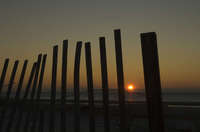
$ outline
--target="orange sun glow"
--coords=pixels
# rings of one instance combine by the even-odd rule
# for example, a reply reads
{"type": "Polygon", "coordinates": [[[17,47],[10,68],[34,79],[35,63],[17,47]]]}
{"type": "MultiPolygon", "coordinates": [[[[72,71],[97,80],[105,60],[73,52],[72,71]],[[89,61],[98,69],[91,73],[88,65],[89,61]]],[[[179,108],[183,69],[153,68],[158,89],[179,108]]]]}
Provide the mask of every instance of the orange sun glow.
{"type": "Polygon", "coordinates": [[[133,84],[129,84],[127,88],[127,90],[131,92],[134,91],[135,88],[133,84]]]}

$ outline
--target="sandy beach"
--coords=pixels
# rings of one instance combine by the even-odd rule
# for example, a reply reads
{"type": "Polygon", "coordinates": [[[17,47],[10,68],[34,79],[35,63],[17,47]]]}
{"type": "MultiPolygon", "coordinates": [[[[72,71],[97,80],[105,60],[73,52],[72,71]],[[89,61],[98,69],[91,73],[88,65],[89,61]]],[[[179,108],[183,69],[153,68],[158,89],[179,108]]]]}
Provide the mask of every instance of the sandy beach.
{"type": "MultiPolygon", "coordinates": [[[[196,102],[165,102],[163,103],[165,123],[165,128],[167,132],[200,132],[200,103],[196,102]]],[[[147,112],[146,103],[142,102],[127,102],[126,104],[127,110],[128,124],[130,131],[147,132],[149,131],[148,128],[147,112]]],[[[49,112],[51,106],[47,100],[43,100],[41,104],[38,105],[37,114],[33,114],[33,110],[35,103],[26,102],[28,104],[22,106],[20,104],[17,106],[21,106],[22,109],[23,107],[23,113],[21,127],[20,131],[23,131],[24,126],[25,122],[25,118],[28,112],[32,114],[29,119],[29,128],[31,128],[33,116],[37,116],[37,123],[36,128],[38,128],[39,124],[40,111],[44,111],[44,130],[49,132],[49,118],[51,113],[49,112]]],[[[62,107],[58,104],[55,105],[55,124],[57,132],[61,131],[60,130],[60,110],[65,108],[67,123],[66,121],[67,131],[73,132],[73,126],[74,128],[73,119],[74,112],[73,107],[73,102],[69,100],[66,106],[62,107]]],[[[111,101],[110,110],[110,114],[111,130],[116,132],[119,131],[119,111],[118,106],[116,101],[111,101]]],[[[104,111],[101,101],[95,101],[95,123],[97,132],[101,132],[104,130],[103,117],[104,111]]],[[[88,105],[86,100],[81,100],[81,130],[87,132],[89,126],[88,109],[88,105]]],[[[9,110],[12,110],[11,104],[13,103],[11,101],[7,106],[6,117],[4,121],[4,128],[8,121],[10,114],[9,110]]],[[[12,131],[14,132],[18,116],[19,116],[19,111],[22,110],[18,107],[17,112],[14,119],[12,131]]],[[[6,132],[5,127],[4,130],[6,132]]]]}

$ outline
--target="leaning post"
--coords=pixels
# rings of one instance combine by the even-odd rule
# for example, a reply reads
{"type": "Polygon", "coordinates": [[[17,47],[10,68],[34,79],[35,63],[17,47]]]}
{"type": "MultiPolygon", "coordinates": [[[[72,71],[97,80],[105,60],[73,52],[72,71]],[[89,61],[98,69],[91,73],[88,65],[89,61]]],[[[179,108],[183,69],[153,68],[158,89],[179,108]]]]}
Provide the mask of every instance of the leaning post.
{"type": "MultiPolygon", "coordinates": [[[[5,100],[4,101],[5,105],[8,105],[10,98],[11,93],[13,88],[14,81],[18,67],[19,61],[17,61],[19,60],[15,61],[12,71],[10,78],[9,85],[8,83],[8,88],[6,94],[5,100]]],[[[3,131],[3,128],[5,121],[4,122],[5,116],[6,114],[8,109],[5,109],[8,107],[9,109],[9,106],[4,106],[0,111],[1,112],[0,121],[0,131],[3,131]]]]}
{"type": "Polygon", "coordinates": [[[126,116],[126,112],[125,97],[125,93],[124,80],[123,63],[122,53],[121,40],[121,33],[119,29],[115,30],[114,30],[115,46],[116,57],[117,73],[118,90],[119,97],[119,101],[120,117],[120,132],[128,131],[127,130],[126,116]]]}
{"type": "Polygon", "coordinates": [[[27,85],[25,89],[24,95],[23,96],[19,104],[20,105],[19,108],[19,112],[18,116],[16,120],[15,128],[15,132],[20,132],[21,125],[22,125],[23,112],[23,108],[25,105],[27,100],[28,94],[29,96],[30,88],[32,83],[36,68],[36,63],[34,63],[32,67],[32,68],[29,78],[27,85]]]}
{"type": "Polygon", "coordinates": [[[33,105],[31,105],[27,102],[29,102],[28,99],[26,103],[25,101],[25,105],[27,105],[29,109],[32,109],[28,111],[27,112],[27,113],[25,117],[24,131],[28,131],[28,130],[30,126],[30,119],[33,118],[33,113],[35,109],[35,99],[34,101],[35,97],[36,89],[38,83],[38,79],[40,67],[41,64],[42,54],[39,54],[38,57],[36,66],[35,73],[34,77],[33,84],[32,88],[30,92],[30,103],[33,105]]]}
{"type": "Polygon", "coordinates": [[[22,87],[24,79],[25,73],[27,68],[28,60],[25,60],[23,66],[19,81],[18,86],[15,97],[14,98],[14,105],[10,108],[12,108],[11,111],[9,120],[6,126],[6,131],[9,132],[10,132],[12,128],[12,124],[13,124],[15,120],[14,119],[16,115],[18,104],[19,106],[19,103],[21,92],[22,87]]]}
{"type": "Polygon", "coordinates": [[[0,96],[1,94],[1,93],[4,82],[7,71],[9,62],[9,59],[6,59],[4,63],[4,65],[1,76],[0,81],[0,96]]]}
{"type": "Polygon", "coordinates": [[[159,63],[158,53],[157,42],[156,34],[155,32],[151,32],[149,33],[142,33],[141,36],[142,53],[143,59],[144,77],[145,83],[146,97],[148,108],[149,123],[150,131],[153,132],[164,132],[164,126],[163,111],[162,107],[161,88],[160,76],[159,63]]]}

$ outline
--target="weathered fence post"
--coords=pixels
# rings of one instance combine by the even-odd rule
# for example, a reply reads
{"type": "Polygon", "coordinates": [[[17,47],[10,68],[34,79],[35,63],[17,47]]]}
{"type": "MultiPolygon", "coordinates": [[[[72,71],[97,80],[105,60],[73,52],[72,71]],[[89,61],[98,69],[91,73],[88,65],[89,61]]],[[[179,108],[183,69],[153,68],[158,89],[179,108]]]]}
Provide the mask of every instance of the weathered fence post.
{"type": "Polygon", "coordinates": [[[74,71],[74,132],[80,132],[80,88],[79,84],[80,74],[80,61],[81,53],[82,43],[80,40],[78,43],[77,41],[75,56],[74,71]]]}
{"type": "MultiPolygon", "coordinates": [[[[30,94],[30,101],[31,105],[29,103],[28,106],[29,106],[31,107],[28,107],[28,111],[25,119],[24,130],[26,132],[28,131],[29,127],[29,125],[31,121],[30,119],[32,119],[32,112],[34,108],[35,110],[35,103],[34,101],[35,93],[38,81],[38,77],[41,63],[42,54],[39,54],[38,57],[36,68],[34,79],[33,84],[32,90],[30,94]]],[[[26,105],[27,105],[27,101],[26,103],[25,101],[26,105]]]]}
{"type": "Polygon", "coordinates": [[[33,81],[34,76],[36,71],[37,62],[35,62],[32,67],[32,68],[29,78],[27,85],[25,89],[24,95],[22,101],[26,100],[28,96],[28,95],[30,92],[30,88],[33,81]]]}
{"type": "Polygon", "coordinates": [[[6,59],[4,63],[4,65],[1,76],[0,81],[0,96],[1,94],[2,88],[3,86],[6,74],[9,62],[9,59],[6,59]]]}
{"type": "Polygon", "coordinates": [[[126,112],[125,97],[125,93],[124,80],[123,63],[122,53],[121,40],[121,33],[119,29],[115,30],[114,30],[115,46],[116,57],[117,73],[118,90],[119,98],[120,117],[120,132],[128,131],[127,130],[126,116],[126,112]]]}
{"type": "Polygon", "coordinates": [[[95,132],[95,115],[94,100],[93,86],[93,82],[92,67],[91,51],[91,47],[90,42],[86,42],[88,43],[85,43],[85,51],[86,63],[87,79],[88,95],[89,104],[88,102],[89,107],[89,132],[95,132]]]}
{"type": "Polygon", "coordinates": [[[40,103],[40,98],[42,90],[43,81],[45,68],[46,64],[47,54],[45,54],[44,56],[43,54],[42,66],[40,74],[39,84],[38,85],[38,89],[36,97],[37,113],[38,111],[40,116],[39,121],[39,132],[43,132],[44,130],[44,121],[43,123],[44,114],[43,110],[39,107],[42,106],[38,103],[40,103]]]}
{"type": "Polygon", "coordinates": [[[105,132],[110,132],[110,125],[109,110],[109,96],[108,81],[107,65],[106,49],[105,42],[105,37],[101,37],[99,38],[100,46],[100,52],[101,68],[101,73],[102,81],[103,97],[104,113],[104,128],[105,132]]]}
{"type": "Polygon", "coordinates": [[[12,88],[13,86],[16,73],[18,67],[19,61],[18,60],[16,61],[15,62],[11,76],[10,81],[8,86],[8,90],[6,94],[6,100],[7,102],[10,97],[11,91],[12,93],[12,88]]]}
{"type": "MultiPolygon", "coordinates": [[[[31,128],[31,132],[35,132],[35,130],[37,131],[36,127],[37,129],[36,123],[37,125],[37,120],[39,115],[40,101],[40,95],[42,90],[42,86],[44,73],[46,63],[46,59],[47,55],[45,55],[47,54],[43,55],[42,65],[40,73],[40,79],[39,77],[38,87],[36,95],[36,100],[35,98],[34,105],[35,105],[33,109],[33,113],[32,116],[33,114],[32,118],[33,116],[31,128]]],[[[38,74],[39,76],[39,73],[38,74]]]]}
{"type": "Polygon", "coordinates": [[[20,103],[20,107],[19,105],[20,109],[19,114],[17,120],[15,128],[17,128],[15,130],[16,132],[20,132],[22,118],[23,116],[23,111],[22,110],[24,106],[23,106],[28,96],[29,90],[30,92],[30,87],[32,83],[33,78],[35,73],[36,65],[36,63],[34,63],[32,67],[32,68],[28,82],[26,87],[24,95],[20,103]]]}
{"type": "Polygon", "coordinates": [[[18,86],[15,97],[16,100],[19,100],[21,94],[22,84],[23,86],[24,77],[26,72],[28,61],[29,60],[25,60],[23,66],[22,71],[20,76],[20,80],[19,81],[18,86]]]}
{"type": "Polygon", "coordinates": [[[51,98],[50,102],[51,106],[50,117],[50,121],[49,132],[55,132],[55,111],[56,95],[56,86],[57,72],[58,52],[58,47],[57,45],[53,47],[53,61],[52,70],[52,74],[51,89],[51,98]]]}
{"type": "Polygon", "coordinates": [[[31,101],[33,101],[35,96],[37,84],[38,84],[38,79],[40,68],[42,56],[42,54],[39,54],[37,64],[36,71],[35,75],[32,89],[31,94],[31,101]]]}
{"type": "Polygon", "coordinates": [[[46,64],[47,54],[44,54],[43,56],[42,63],[42,67],[41,68],[39,81],[38,86],[37,94],[36,95],[36,99],[37,103],[39,103],[42,90],[43,81],[45,69],[46,64]]]}
{"type": "MultiPolygon", "coordinates": [[[[15,77],[19,62],[18,60],[16,61],[15,61],[11,75],[10,80],[8,86],[8,90],[7,91],[5,101],[4,99],[5,105],[8,105],[10,97],[11,92],[12,90],[13,84],[15,77]]],[[[4,106],[1,111],[0,126],[0,131],[3,131],[4,121],[5,115],[7,111],[6,110],[7,107],[10,107],[8,106],[4,106]]]]}
{"type": "Polygon", "coordinates": [[[68,40],[64,40],[63,43],[62,61],[62,81],[61,96],[61,123],[60,121],[61,127],[61,132],[66,132],[66,113],[65,111],[66,101],[67,85],[67,81],[66,83],[67,79],[67,56],[68,44],[68,40]]]}
{"type": "Polygon", "coordinates": [[[145,81],[146,97],[147,102],[148,106],[149,123],[150,131],[153,132],[164,132],[164,127],[163,112],[162,108],[161,89],[160,75],[159,66],[159,62],[157,44],[156,33],[152,32],[148,33],[142,33],[141,36],[142,51],[143,59],[144,77],[145,81]]]}
{"type": "Polygon", "coordinates": [[[14,119],[17,109],[19,101],[20,95],[21,95],[21,91],[23,83],[26,70],[28,62],[28,60],[25,60],[23,66],[19,81],[18,86],[15,97],[13,103],[14,101],[14,105],[13,108],[11,106],[12,110],[11,108],[11,113],[9,118],[8,123],[6,127],[6,131],[9,132],[10,132],[11,128],[12,130],[12,125],[15,120],[14,119]]]}

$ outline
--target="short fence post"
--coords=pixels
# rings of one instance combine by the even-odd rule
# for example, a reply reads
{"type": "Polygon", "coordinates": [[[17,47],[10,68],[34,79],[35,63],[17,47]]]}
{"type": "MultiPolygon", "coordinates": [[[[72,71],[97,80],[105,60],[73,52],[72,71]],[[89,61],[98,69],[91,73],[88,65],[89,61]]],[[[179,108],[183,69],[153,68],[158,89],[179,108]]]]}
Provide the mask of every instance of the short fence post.
{"type": "Polygon", "coordinates": [[[105,37],[101,37],[99,38],[100,46],[100,52],[101,68],[102,83],[103,95],[103,99],[104,115],[104,128],[105,132],[110,132],[110,125],[109,110],[109,96],[108,81],[107,65],[106,50],[105,41],[105,37]]]}
{"type": "MultiPolygon", "coordinates": [[[[46,59],[47,55],[45,55],[47,54],[43,55],[42,65],[40,73],[40,78],[39,78],[38,87],[36,95],[36,98],[34,102],[34,106],[33,110],[32,119],[31,132],[35,132],[35,129],[37,132],[36,125],[39,113],[39,109],[40,103],[39,105],[40,101],[40,95],[42,90],[42,86],[44,73],[46,63],[46,59]]],[[[39,72],[38,75],[39,76],[39,72]]]]}
{"type": "Polygon", "coordinates": [[[78,43],[77,41],[75,56],[74,71],[74,132],[80,132],[80,88],[79,84],[80,76],[80,61],[81,53],[82,43],[80,40],[78,43]]]}
{"type": "Polygon", "coordinates": [[[21,94],[22,84],[23,86],[24,77],[26,72],[28,61],[29,60],[25,60],[24,63],[21,74],[18,86],[16,93],[16,97],[15,95],[16,100],[19,100],[21,94]]]}
{"type": "MultiPolygon", "coordinates": [[[[31,93],[30,94],[30,99],[31,107],[29,103],[28,106],[29,106],[28,109],[27,114],[25,118],[24,131],[27,132],[29,128],[30,121],[30,117],[32,120],[33,115],[32,117],[32,112],[34,108],[35,110],[35,103],[34,101],[35,93],[37,85],[39,72],[41,63],[42,54],[39,54],[38,57],[36,68],[34,79],[31,93]]],[[[27,102],[25,102],[26,104],[27,106],[27,102]]]]}
{"type": "Polygon", "coordinates": [[[11,76],[10,81],[8,86],[8,90],[6,94],[6,100],[7,102],[10,97],[11,91],[12,93],[12,88],[13,86],[16,73],[18,67],[19,61],[18,60],[16,61],[15,62],[11,76]]]}
{"type": "Polygon", "coordinates": [[[24,95],[22,99],[22,101],[26,100],[28,97],[29,92],[30,94],[30,88],[33,81],[34,76],[36,71],[37,62],[35,62],[32,67],[32,68],[29,78],[27,85],[25,89],[24,95]]]}
{"type": "Polygon", "coordinates": [[[88,95],[89,104],[88,102],[89,108],[89,132],[95,132],[95,115],[94,100],[93,86],[93,82],[92,67],[91,51],[91,46],[89,42],[85,43],[85,45],[86,64],[87,78],[88,95]]]}
{"type": "Polygon", "coordinates": [[[36,86],[37,88],[39,74],[41,62],[42,56],[42,54],[39,54],[38,57],[37,65],[36,69],[35,78],[34,76],[34,81],[31,93],[31,100],[35,100],[34,99],[36,91],[36,86]]]}
{"type": "Polygon", "coordinates": [[[149,123],[150,131],[153,132],[164,132],[164,127],[163,112],[162,107],[161,90],[160,73],[159,68],[158,51],[157,46],[156,33],[152,32],[150,33],[142,33],[141,36],[142,51],[143,59],[144,77],[145,81],[146,97],[148,108],[149,123]]]}
{"type": "Polygon", "coordinates": [[[4,63],[4,65],[1,76],[0,81],[0,96],[1,94],[2,88],[4,84],[5,77],[6,75],[9,62],[9,59],[6,59],[4,63]]]}
{"type": "MultiPolygon", "coordinates": [[[[9,83],[8,88],[6,95],[6,96],[4,103],[5,101],[5,105],[8,105],[10,97],[10,95],[12,91],[13,84],[15,77],[19,62],[18,60],[16,61],[15,61],[11,75],[9,83]]],[[[0,126],[0,131],[3,131],[4,121],[5,115],[7,111],[6,108],[8,107],[9,109],[9,106],[4,106],[1,111],[0,126]]]]}
{"type": "Polygon", "coordinates": [[[120,132],[122,132],[127,131],[127,127],[125,126],[127,125],[126,120],[126,113],[125,96],[125,92],[124,81],[123,64],[122,52],[121,41],[121,33],[119,29],[118,30],[114,30],[115,46],[116,57],[117,71],[118,90],[119,98],[120,117],[120,132]]]}
{"type": "Polygon", "coordinates": [[[20,109],[16,124],[15,129],[16,132],[20,132],[22,117],[23,117],[23,113],[22,109],[25,107],[23,106],[28,96],[30,89],[30,87],[32,83],[36,68],[36,63],[34,63],[32,67],[32,68],[28,82],[26,87],[24,95],[20,103],[20,109]]]}
{"type": "Polygon", "coordinates": [[[9,132],[10,132],[10,129],[12,129],[12,125],[15,120],[14,121],[15,114],[16,114],[19,101],[20,95],[21,95],[21,91],[23,83],[26,70],[28,62],[28,60],[25,60],[24,63],[20,77],[20,79],[18,85],[18,86],[14,100],[14,104],[15,103],[13,107],[14,108],[10,107],[12,108],[11,111],[11,112],[8,123],[6,127],[6,131],[9,132]]]}
{"type": "MultiPolygon", "coordinates": [[[[43,124],[44,125],[45,124],[41,121],[43,121],[43,115],[44,117],[43,110],[41,110],[40,99],[41,94],[42,90],[43,81],[45,69],[46,64],[47,54],[45,54],[44,56],[43,54],[42,66],[41,68],[39,81],[37,94],[36,97],[36,115],[35,117],[37,120],[38,116],[39,115],[40,115],[39,122],[39,132],[42,132],[44,128],[43,124]]],[[[37,121],[36,119],[35,121],[37,121]]]]}

